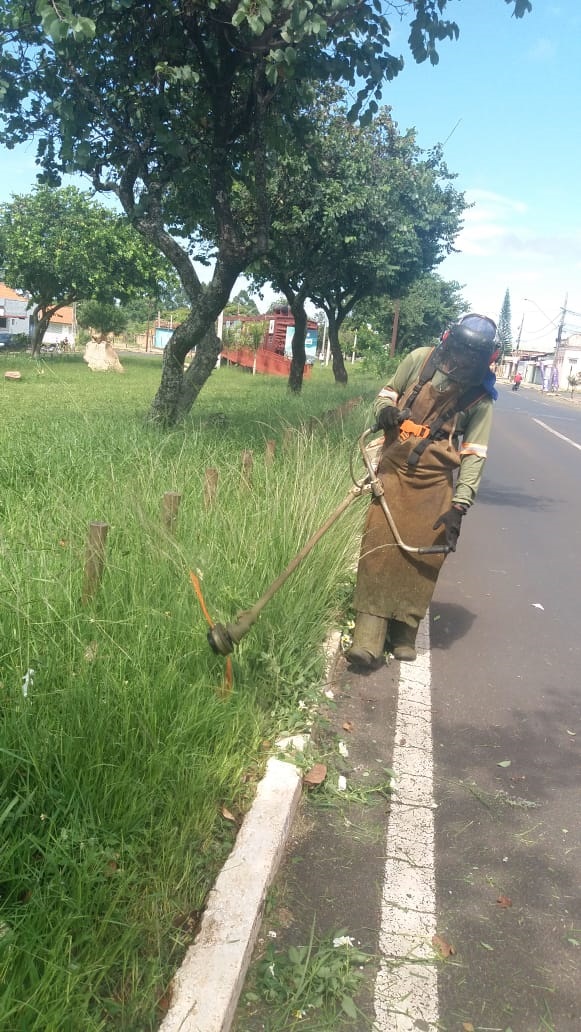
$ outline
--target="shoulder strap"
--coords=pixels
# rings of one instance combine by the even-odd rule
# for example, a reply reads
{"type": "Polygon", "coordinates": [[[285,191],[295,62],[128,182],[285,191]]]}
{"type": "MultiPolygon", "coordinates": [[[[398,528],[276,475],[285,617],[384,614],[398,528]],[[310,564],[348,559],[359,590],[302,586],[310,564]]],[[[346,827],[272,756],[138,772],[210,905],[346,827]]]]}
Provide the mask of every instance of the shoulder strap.
{"type": "Polygon", "coordinates": [[[411,409],[421,389],[426,383],[432,379],[437,369],[437,360],[435,357],[435,347],[427,357],[420,371],[419,377],[406,403],[406,407],[411,409]]]}
{"type": "Polygon", "coordinates": [[[453,405],[449,408],[431,424],[429,433],[426,437],[421,439],[410,453],[407,462],[408,468],[415,469],[423,453],[430,442],[436,440],[440,440],[444,437],[443,426],[458,413],[469,408],[486,395],[486,391],[479,385],[474,385],[467,389],[456,401],[453,405]]]}

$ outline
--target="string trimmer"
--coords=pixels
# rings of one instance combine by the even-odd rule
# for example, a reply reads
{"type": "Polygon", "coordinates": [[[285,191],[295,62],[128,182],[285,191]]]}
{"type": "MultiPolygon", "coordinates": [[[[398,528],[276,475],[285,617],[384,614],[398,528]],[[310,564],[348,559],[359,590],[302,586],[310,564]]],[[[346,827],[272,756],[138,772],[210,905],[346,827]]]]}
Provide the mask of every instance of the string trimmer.
{"type": "Polygon", "coordinates": [[[378,431],[376,426],[365,430],[358,440],[358,445],[366,470],[366,476],[361,480],[357,480],[352,471],[353,485],[348,494],[280,574],[256,603],[249,609],[238,614],[234,623],[223,624],[215,623],[208,632],[208,641],[214,652],[225,656],[229,655],[254,624],[265,606],[322,537],[354,501],[366,494],[372,494],[379,502],[384,512],[396,545],[405,552],[419,555],[446,554],[451,550],[446,546],[415,547],[407,544],[402,540],[385,499],[383,487],[376,473],[367,445],[369,437],[378,431]]]}

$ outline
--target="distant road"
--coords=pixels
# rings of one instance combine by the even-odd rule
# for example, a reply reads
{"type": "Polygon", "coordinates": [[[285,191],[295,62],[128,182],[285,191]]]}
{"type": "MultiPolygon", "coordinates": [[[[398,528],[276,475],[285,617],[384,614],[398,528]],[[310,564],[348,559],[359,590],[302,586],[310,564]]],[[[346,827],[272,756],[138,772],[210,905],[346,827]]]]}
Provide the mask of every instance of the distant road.
{"type": "Polygon", "coordinates": [[[457,553],[446,562],[431,610],[431,670],[435,776],[436,886],[438,933],[457,950],[439,973],[439,1014],[443,1029],[455,1032],[467,1025],[501,1032],[580,1032],[581,1023],[581,406],[534,391],[501,386],[489,459],[477,504],[465,519],[457,553]]]}

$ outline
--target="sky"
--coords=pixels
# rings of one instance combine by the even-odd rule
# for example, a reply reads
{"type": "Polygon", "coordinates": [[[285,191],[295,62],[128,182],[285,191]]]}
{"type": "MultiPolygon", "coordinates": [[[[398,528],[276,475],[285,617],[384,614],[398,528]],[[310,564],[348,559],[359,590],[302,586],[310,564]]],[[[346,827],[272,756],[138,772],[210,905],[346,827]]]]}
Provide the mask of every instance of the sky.
{"type": "MultiPolygon", "coordinates": [[[[442,143],[447,166],[457,177],[453,185],[464,193],[470,206],[456,244],[458,252],[446,258],[436,272],[461,284],[468,308],[498,319],[507,289],[510,295],[513,342],[538,351],[552,350],[561,322],[563,338],[581,330],[581,119],[578,112],[581,106],[581,3],[577,0],[532,0],[533,12],[518,20],[511,16],[512,6],[502,0],[451,0],[445,13],[460,25],[460,39],[441,43],[439,65],[415,64],[407,46],[407,27],[394,16],[392,20],[392,50],[405,58],[404,71],[384,89],[383,103],[390,105],[401,132],[414,126],[419,146],[425,150],[442,143]]],[[[34,144],[9,152],[0,147],[0,203],[32,188],[35,181],[34,144]]]]}
{"type": "MultiPolygon", "coordinates": [[[[511,16],[512,7],[501,0],[452,0],[445,12],[461,27],[458,41],[441,43],[439,65],[414,65],[411,56],[400,76],[385,88],[384,97],[401,129],[416,127],[418,144],[426,149],[441,142],[448,168],[458,176],[454,184],[473,206],[464,215],[464,228],[455,243],[459,251],[440,264],[438,274],[461,283],[469,307],[498,319],[507,288],[510,296],[514,344],[520,335],[521,348],[552,349],[562,319],[562,336],[581,331],[581,120],[579,113],[581,102],[581,5],[578,0],[532,0],[533,12],[518,20],[511,16]]],[[[405,52],[405,26],[395,24],[394,50],[405,52]]]]}

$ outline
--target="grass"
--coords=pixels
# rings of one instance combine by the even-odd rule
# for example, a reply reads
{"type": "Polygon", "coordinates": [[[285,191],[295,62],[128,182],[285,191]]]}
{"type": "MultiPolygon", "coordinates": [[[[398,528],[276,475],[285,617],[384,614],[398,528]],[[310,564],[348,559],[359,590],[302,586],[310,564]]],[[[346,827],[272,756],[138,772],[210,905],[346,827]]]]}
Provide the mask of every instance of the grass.
{"type": "Polygon", "coordinates": [[[351,396],[372,397],[377,386],[357,371],[347,390],[335,387],[330,371],[316,369],[300,397],[289,396],[284,382],[227,369],[216,371],[186,424],[166,435],[146,425],[143,418],[160,379],[159,357],[122,356],[124,376],[91,374],[78,356],[57,357],[38,363],[25,355],[0,358],[0,708],[0,821],[2,836],[0,871],[0,1027],[8,1032],[94,1032],[110,1029],[144,1032],[159,1025],[169,982],[191,939],[195,918],[236,833],[220,811],[245,812],[276,732],[297,724],[297,703],[319,680],[323,668],[322,641],[344,601],[345,572],[356,553],[364,509],[353,505],[274,598],[233,656],[234,689],[226,698],[220,693],[225,663],[207,648],[205,621],[188,578],[190,569],[198,572],[211,617],[226,622],[253,603],[349,490],[348,456],[370,410],[363,403],[341,423],[323,415],[351,396]],[[105,576],[93,600],[80,604],[88,521],[109,523],[105,576]],[[166,532],[160,518],[162,495],[175,490],[183,496],[174,535],[166,532]],[[204,473],[210,467],[220,470],[216,503],[207,509],[203,497],[204,473]],[[255,452],[251,488],[241,481],[241,449],[255,452]],[[264,461],[265,441],[277,441],[273,465],[264,461]],[[22,370],[21,382],[3,380],[6,368],[22,370]],[[314,432],[305,427],[316,416],[323,417],[314,432]]]}
{"type": "Polygon", "coordinates": [[[343,931],[316,938],[314,921],[308,941],[304,946],[290,946],[286,951],[276,950],[272,943],[268,945],[264,955],[253,971],[249,989],[245,994],[245,1002],[251,1013],[253,1005],[264,1002],[269,1005],[265,1027],[268,1032],[282,1032],[290,1029],[320,1031],[338,1028],[348,1020],[357,1020],[358,1012],[354,999],[364,980],[364,967],[371,959],[370,955],[359,949],[352,938],[343,931]]]}

